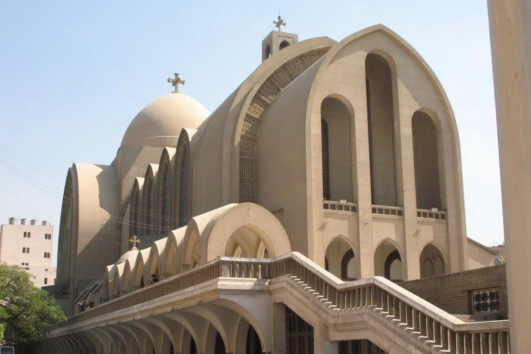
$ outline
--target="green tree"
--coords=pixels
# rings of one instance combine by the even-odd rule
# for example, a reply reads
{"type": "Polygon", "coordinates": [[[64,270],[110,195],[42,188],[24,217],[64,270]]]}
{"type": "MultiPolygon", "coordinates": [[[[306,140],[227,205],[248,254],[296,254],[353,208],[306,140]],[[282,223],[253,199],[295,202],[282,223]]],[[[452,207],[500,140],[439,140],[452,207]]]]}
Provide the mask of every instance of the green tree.
{"type": "Polygon", "coordinates": [[[10,344],[28,344],[43,338],[46,333],[46,328],[66,319],[64,314],[57,304],[54,298],[45,291],[34,286],[31,280],[31,275],[16,266],[9,266],[0,262],[0,331],[3,339],[10,344]]]}

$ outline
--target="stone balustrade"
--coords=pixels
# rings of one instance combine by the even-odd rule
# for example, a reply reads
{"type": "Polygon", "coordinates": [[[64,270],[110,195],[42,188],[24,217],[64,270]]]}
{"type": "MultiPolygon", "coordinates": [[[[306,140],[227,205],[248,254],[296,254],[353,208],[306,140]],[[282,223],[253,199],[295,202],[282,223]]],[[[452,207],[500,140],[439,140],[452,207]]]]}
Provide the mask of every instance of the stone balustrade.
{"type": "Polygon", "coordinates": [[[353,212],[357,212],[357,203],[344,202],[338,201],[332,201],[324,200],[323,203],[323,207],[325,210],[342,211],[353,212]]]}
{"type": "Polygon", "coordinates": [[[445,211],[440,211],[438,210],[436,211],[428,209],[417,209],[417,217],[422,218],[426,218],[440,220],[445,220],[447,219],[445,211]]]}
{"type": "Polygon", "coordinates": [[[376,205],[372,205],[372,213],[375,214],[384,215],[403,216],[403,209],[402,207],[388,206],[376,205]]]}
{"type": "Polygon", "coordinates": [[[348,282],[343,281],[326,271],[297,251],[272,259],[258,259],[221,257],[201,266],[165,279],[160,282],[138,290],[72,317],[68,319],[66,326],[80,323],[112,312],[121,310],[153,300],[157,298],[221,278],[238,278],[272,280],[289,277],[311,293],[334,313],[349,314],[361,309],[372,309],[410,335],[441,352],[465,354],[502,354],[509,353],[509,321],[498,321],[467,323],[444,311],[383,277],[377,277],[348,282]]]}

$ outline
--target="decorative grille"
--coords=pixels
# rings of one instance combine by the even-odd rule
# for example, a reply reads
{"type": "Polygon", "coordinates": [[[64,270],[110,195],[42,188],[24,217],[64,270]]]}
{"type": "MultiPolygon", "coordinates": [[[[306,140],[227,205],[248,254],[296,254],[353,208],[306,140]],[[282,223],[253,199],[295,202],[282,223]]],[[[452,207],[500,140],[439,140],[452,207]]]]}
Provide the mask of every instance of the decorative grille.
{"type": "Polygon", "coordinates": [[[484,290],[476,291],[472,292],[472,297],[473,313],[482,313],[495,312],[499,311],[500,307],[499,300],[499,294],[498,290],[484,290]]]}

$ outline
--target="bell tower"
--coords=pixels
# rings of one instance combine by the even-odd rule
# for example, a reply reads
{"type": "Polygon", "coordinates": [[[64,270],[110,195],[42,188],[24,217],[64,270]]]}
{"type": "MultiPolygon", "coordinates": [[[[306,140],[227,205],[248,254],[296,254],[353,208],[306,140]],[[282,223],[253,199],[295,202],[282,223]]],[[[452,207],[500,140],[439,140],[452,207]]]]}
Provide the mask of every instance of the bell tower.
{"type": "Polygon", "coordinates": [[[277,29],[270,32],[270,34],[263,40],[262,45],[262,61],[264,61],[279,51],[289,46],[298,42],[298,35],[281,31],[281,26],[286,26],[286,24],[279,14],[278,20],[273,22],[277,29]]]}

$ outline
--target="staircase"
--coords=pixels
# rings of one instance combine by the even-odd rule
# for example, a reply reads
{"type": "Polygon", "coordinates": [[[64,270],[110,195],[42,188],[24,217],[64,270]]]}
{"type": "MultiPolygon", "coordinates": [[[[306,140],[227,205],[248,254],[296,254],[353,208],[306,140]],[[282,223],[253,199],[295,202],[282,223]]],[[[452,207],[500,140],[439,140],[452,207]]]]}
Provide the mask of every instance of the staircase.
{"type": "Polygon", "coordinates": [[[349,317],[361,310],[369,310],[388,323],[412,337],[416,344],[416,348],[427,353],[503,354],[510,353],[509,338],[509,320],[467,323],[427,302],[383,277],[378,277],[350,282],[344,282],[327,272],[305,257],[297,253],[274,259],[272,279],[286,278],[311,296],[334,317],[349,317]]]}

